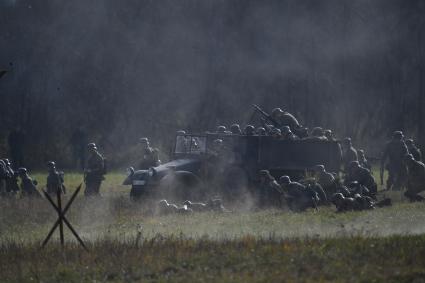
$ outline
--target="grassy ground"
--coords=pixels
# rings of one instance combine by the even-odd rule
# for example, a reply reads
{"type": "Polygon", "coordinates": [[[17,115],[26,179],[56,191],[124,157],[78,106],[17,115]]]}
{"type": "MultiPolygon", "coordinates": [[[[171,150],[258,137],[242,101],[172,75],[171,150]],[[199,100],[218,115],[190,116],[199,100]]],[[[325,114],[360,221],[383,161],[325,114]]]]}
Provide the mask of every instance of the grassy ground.
{"type": "MultiPolygon", "coordinates": [[[[360,212],[336,213],[333,207],[322,208],[318,211],[310,210],[304,213],[293,213],[284,209],[256,211],[237,210],[231,213],[197,213],[190,215],[156,216],[149,203],[134,203],[128,199],[129,187],[120,185],[125,176],[121,173],[108,174],[102,186],[102,198],[94,199],[78,198],[69,212],[68,217],[89,247],[89,254],[77,246],[70,233],[66,230],[67,243],[64,252],[59,247],[57,234],[45,250],[40,250],[39,246],[55,220],[55,213],[45,200],[11,199],[0,199],[0,282],[166,282],[170,281],[225,282],[304,282],[328,281],[351,282],[414,282],[425,282],[425,204],[420,203],[412,204],[405,201],[399,192],[386,193],[396,202],[392,207],[360,212]]],[[[82,175],[67,173],[64,179],[70,192],[82,182],[82,175]]],[[[45,181],[45,174],[33,174],[42,188],[45,181]]]]}

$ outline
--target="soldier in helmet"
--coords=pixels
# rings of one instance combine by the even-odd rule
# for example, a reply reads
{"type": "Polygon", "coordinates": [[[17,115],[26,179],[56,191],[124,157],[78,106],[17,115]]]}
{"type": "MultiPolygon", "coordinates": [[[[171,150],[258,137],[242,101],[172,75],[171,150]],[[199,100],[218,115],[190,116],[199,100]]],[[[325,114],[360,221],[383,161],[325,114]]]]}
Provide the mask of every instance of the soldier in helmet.
{"type": "Polygon", "coordinates": [[[316,181],[319,183],[325,192],[327,196],[329,196],[333,195],[336,191],[336,186],[335,177],[330,173],[326,171],[324,165],[316,165],[314,168],[316,181]]]}
{"type": "Polygon", "coordinates": [[[51,195],[56,195],[57,191],[58,191],[63,194],[65,193],[64,179],[64,175],[63,172],[61,172],[57,171],[55,162],[50,160],[47,164],[48,170],[47,182],[46,183],[47,193],[51,195]]]}
{"type": "Polygon", "coordinates": [[[247,125],[244,130],[244,135],[249,136],[253,136],[255,134],[255,130],[254,126],[250,125],[247,125]]]}
{"type": "Polygon", "coordinates": [[[319,200],[317,193],[310,188],[303,185],[297,182],[292,182],[289,176],[281,176],[279,179],[279,183],[283,191],[285,199],[287,203],[289,208],[294,211],[303,211],[309,208],[317,208],[317,204],[319,200]]]}
{"type": "Polygon", "coordinates": [[[9,160],[10,159],[4,159],[5,167],[7,171],[6,180],[6,192],[10,194],[14,194],[18,192],[19,190],[18,180],[18,176],[17,172],[14,171],[9,160]]]}
{"type": "Polygon", "coordinates": [[[242,135],[242,132],[239,124],[232,124],[230,128],[231,133],[234,135],[242,135]]]}
{"type": "Polygon", "coordinates": [[[216,133],[219,134],[226,134],[227,129],[226,128],[224,125],[221,125],[217,127],[216,133]]]}
{"type": "Polygon", "coordinates": [[[408,150],[411,155],[412,153],[413,158],[417,161],[422,161],[422,157],[420,149],[416,146],[413,140],[414,139],[407,139],[405,142],[408,150]]]}
{"type": "Polygon", "coordinates": [[[422,201],[425,199],[421,196],[417,194],[425,190],[425,165],[421,162],[415,160],[411,153],[404,156],[404,161],[407,167],[408,171],[407,186],[407,190],[404,195],[411,201],[422,201]]]}
{"type": "Polygon", "coordinates": [[[144,137],[145,138],[140,138],[140,140],[139,141],[142,147],[143,156],[142,157],[142,161],[140,162],[139,169],[144,170],[148,169],[151,167],[155,167],[160,165],[161,163],[159,159],[159,150],[151,147],[148,138],[144,137]]]}
{"type": "Polygon", "coordinates": [[[329,140],[325,137],[324,130],[320,127],[314,127],[312,131],[309,139],[314,140],[320,141],[324,141],[329,140]]]}
{"type": "Polygon", "coordinates": [[[337,141],[333,134],[332,130],[328,129],[327,128],[324,132],[324,134],[328,141],[332,141],[335,142],[337,141]]]}
{"type": "Polygon", "coordinates": [[[370,196],[376,196],[377,190],[377,185],[374,178],[369,170],[363,167],[361,167],[358,161],[352,161],[349,166],[347,174],[345,179],[345,183],[348,184],[356,181],[361,185],[366,187],[370,193],[370,196]]]}
{"type": "Polygon", "coordinates": [[[104,157],[98,152],[97,147],[95,143],[90,143],[87,145],[88,153],[88,157],[86,167],[84,171],[85,173],[85,178],[84,178],[86,186],[84,194],[87,196],[94,196],[99,194],[101,183],[104,179],[104,176],[106,172],[105,163],[104,157]]]}
{"type": "Polygon", "coordinates": [[[277,207],[281,206],[281,193],[282,189],[278,183],[268,170],[260,170],[259,173],[260,188],[259,189],[259,206],[263,208],[272,206],[277,207]]]}
{"type": "Polygon", "coordinates": [[[258,127],[256,130],[256,134],[259,136],[266,136],[267,134],[266,129],[263,127],[258,127]]]}
{"type": "Polygon", "coordinates": [[[296,118],[290,113],[282,110],[281,108],[274,108],[271,113],[271,117],[278,123],[279,128],[286,126],[289,126],[291,130],[293,132],[300,128],[300,125],[296,118]]]}
{"type": "Polygon", "coordinates": [[[283,126],[281,130],[281,139],[284,140],[289,140],[291,141],[298,140],[298,138],[291,130],[289,126],[283,126]]]}
{"type": "Polygon", "coordinates": [[[365,168],[372,172],[371,170],[372,168],[370,164],[366,158],[364,150],[360,149],[358,150],[357,150],[359,162],[360,165],[365,168]]]}
{"type": "Polygon", "coordinates": [[[23,196],[36,197],[40,197],[40,195],[36,187],[37,183],[37,182],[32,179],[28,174],[28,172],[26,168],[22,167],[18,169],[18,173],[21,180],[21,191],[23,196]]]}
{"type": "Polygon", "coordinates": [[[347,172],[350,164],[353,161],[358,161],[358,157],[357,152],[353,146],[351,140],[352,139],[348,137],[344,139],[342,145],[342,159],[344,167],[344,171],[347,172]]]}
{"type": "Polygon", "coordinates": [[[406,154],[408,154],[408,150],[403,138],[404,138],[402,131],[395,131],[392,136],[392,140],[387,143],[383,152],[381,160],[381,185],[383,182],[383,178],[384,166],[388,171],[388,177],[386,187],[387,190],[393,189],[398,190],[402,188],[405,184],[407,172],[406,173],[406,168],[403,163],[403,159],[406,154]]]}

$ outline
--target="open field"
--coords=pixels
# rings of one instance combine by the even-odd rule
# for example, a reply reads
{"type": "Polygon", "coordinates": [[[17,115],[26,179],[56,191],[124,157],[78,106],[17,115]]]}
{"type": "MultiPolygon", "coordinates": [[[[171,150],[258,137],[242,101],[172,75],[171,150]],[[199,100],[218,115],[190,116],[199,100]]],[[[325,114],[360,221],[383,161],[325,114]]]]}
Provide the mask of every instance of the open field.
{"type": "MultiPolygon", "coordinates": [[[[395,201],[392,207],[360,212],[336,213],[334,207],[324,207],[318,211],[310,210],[304,213],[293,213],[287,210],[265,210],[261,211],[238,209],[231,213],[197,213],[190,215],[157,216],[150,203],[133,203],[128,198],[129,187],[119,185],[125,176],[120,173],[108,174],[102,188],[102,197],[94,199],[78,198],[67,216],[89,247],[89,254],[77,246],[71,234],[65,228],[67,244],[63,253],[59,247],[57,234],[45,250],[39,250],[39,246],[55,220],[55,213],[46,200],[10,199],[1,199],[0,230],[0,277],[2,282],[142,282],[194,281],[203,282],[301,282],[331,281],[350,282],[425,282],[425,203],[408,203],[401,196],[401,192],[386,193],[395,201]]],[[[66,174],[66,183],[70,192],[83,180],[79,174],[66,174]]],[[[34,175],[42,188],[45,177],[42,173],[34,175]]]]}

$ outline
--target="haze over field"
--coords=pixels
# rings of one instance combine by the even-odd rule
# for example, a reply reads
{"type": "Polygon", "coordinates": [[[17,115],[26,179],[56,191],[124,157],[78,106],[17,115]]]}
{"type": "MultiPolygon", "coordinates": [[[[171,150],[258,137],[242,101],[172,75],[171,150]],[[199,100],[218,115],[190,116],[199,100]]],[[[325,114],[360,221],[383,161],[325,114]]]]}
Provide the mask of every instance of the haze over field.
{"type": "MultiPolygon", "coordinates": [[[[384,141],[393,130],[401,129],[424,145],[424,48],[424,24],[425,6],[422,1],[385,0],[267,1],[236,0],[226,1],[166,1],[56,1],[0,0],[0,68],[10,71],[0,80],[0,152],[2,156],[7,152],[6,137],[11,128],[22,127],[30,144],[28,163],[36,166],[37,162],[55,158],[69,165],[69,139],[78,126],[83,126],[94,140],[111,156],[118,152],[122,154],[142,136],[149,136],[167,153],[175,130],[183,129],[202,132],[219,124],[247,123],[252,113],[251,103],[257,103],[269,111],[276,106],[282,106],[296,115],[303,124],[311,128],[320,125],[334,130],[338,137],[352,136],[356,145],[367,148],[371,156],[377,156],[384,141]]],[[[116,157],[118,163],[125,159],[116,157]]]]}

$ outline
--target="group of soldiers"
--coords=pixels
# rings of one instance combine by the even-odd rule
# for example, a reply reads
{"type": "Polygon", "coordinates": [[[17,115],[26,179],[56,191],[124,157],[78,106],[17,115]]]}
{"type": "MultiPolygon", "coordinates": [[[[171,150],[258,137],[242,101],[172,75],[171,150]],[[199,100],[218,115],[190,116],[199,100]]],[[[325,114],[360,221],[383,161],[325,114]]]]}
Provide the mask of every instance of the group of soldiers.
{"type": "MultiPolygon", "coordinates": [[[[40,193],[37,189],[38,182],[31,177],[28,170],[24,167],[20,167],[15,170],[12,165],[9,159],[0,159],[0,194],[4,196],[14,196],[16,195],[34,197],[41,197],[40,193]]],[[[99,151],[95,143],[90,143],[86,145],[87,157],[84,169],[85,196],[95,196],[100,194],[100,187],[106,173],[106,160],[99,151]]],[[[48,194],[55,194],[58,192],[62,194],[66,194],[66,188],[64,184],[64,172],[57,170],[55,161],[49,161],[47,164],[47,176],[45,189],[48,194]]],[[[148,138],[141,138],[139,141],[141,145],[143,154],[138,169],[146,169],[150,167],[157,166],[162,162],[159,159],[158,149],[151,147],[148,138]]]]}

